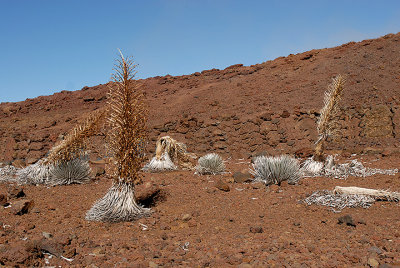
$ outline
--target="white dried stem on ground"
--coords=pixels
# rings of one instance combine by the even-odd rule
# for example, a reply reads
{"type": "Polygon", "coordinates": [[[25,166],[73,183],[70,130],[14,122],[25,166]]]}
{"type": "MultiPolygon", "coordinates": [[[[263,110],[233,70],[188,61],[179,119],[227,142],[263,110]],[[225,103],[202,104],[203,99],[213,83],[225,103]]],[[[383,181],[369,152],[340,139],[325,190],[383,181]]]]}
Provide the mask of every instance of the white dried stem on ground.
{"type": "Polygon", "coordinates": [[[279,184],[283,181],[288,181],[289,184],[295,184],[299,181],[300,177],[299,168],[299,162],[294,158],[287,155],[284,155],[275,157],[269,156],[262,156],[256,157],[252,165],[253,169],[249,171],[255,176],[255,180],[261,181],[268,185],[275,184],[279,184]]]}
{"type": "Polygon", "coordinates": [[[344,187],[336,186],[333,192],[336,194],[357,195],[363,195],[372,197],[376,199],[388,201],[393,201],[397,202],[400,201],[400,193],[383,190],[370,189],[366,188],[356,187],[344,187]]]}
{"type": "Polygon", "coordinates": [[[225,165],[222,159],[218,154],[214,153],[210,153],[203,156],[198,159],[198,164],[195,169],[196,169],[196,173],[202,175],[216,175],[225,172],[225,165]]]}
{"type": "Polygon", "coordinates": [[[399,202],[400,198],[400,193],[387,191],[356,187],[344,187],[336,186],[333,191],[324,190],[315,192],[305,199],[303,200],[308,206],[313,204],[326,206],[337,209],[341,210],[347,207],[356,207],[369,208],[374,202],[378,200],[399,202]]]}
{"type": "Polygon", "coordinates": [[[150,209],[143,208],[135,202],[134,185],[131,183],[127,183],[123,181],[117,182],[114,181],[112,187],[108,191],[105,196],[98,200],[86,214],[86,220],[95,221],[109,222],[132,221],[148,215],[150,214],[150,209]]]}
{"type": "Polygon", "coordinates": [[[302,201],[308,205],[313,205],[313,204],[317,205],[326,206],[340,210],[342,210],[347,207],[354,208],[356,207],[369,208],[376,200],[372,197],[364,195],[357,195],[335,194],[333,191],[323,190],[321,191],[317,191],[311,194],[311,195],[302,201]]]}

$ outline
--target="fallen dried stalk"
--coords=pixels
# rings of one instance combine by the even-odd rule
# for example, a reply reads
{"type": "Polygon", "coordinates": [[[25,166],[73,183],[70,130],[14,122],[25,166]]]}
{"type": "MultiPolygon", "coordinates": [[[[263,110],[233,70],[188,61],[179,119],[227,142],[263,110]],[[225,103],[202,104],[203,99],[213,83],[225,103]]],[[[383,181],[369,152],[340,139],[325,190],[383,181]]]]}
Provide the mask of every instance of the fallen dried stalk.
{"type": "Polygon", "coordinates": [[[372,189],[356,187],[344,187],[336,186],[333,192],[336,194],[357,195],[363,195],[372,197],[376,199],[387,201],[393,201],[398,202],[400,199],[400,193],[394,192],[388,192],[390,191],[372,189]]]}

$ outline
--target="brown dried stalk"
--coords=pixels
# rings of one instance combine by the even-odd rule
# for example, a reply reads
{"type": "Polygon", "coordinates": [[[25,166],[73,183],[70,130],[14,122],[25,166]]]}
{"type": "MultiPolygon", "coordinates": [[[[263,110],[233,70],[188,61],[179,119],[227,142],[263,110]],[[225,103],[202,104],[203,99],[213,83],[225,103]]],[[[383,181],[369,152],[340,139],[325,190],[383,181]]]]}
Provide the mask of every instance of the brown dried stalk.
{"type": "Polygon", "coordinates": [[[62,142],[52,148],[49,153],[48,157],[44,160],[44,164],[53,164],[57,162],[64,161],[70,161],[81,156],[84,150],[86,139],[96,134],[103,119],[106,112],[107,111],[103,109],[94,112],[89,115],[83,123],[77,125],[70,131],[62,142]]]}
{"type": "Polygon", "coordinates": [[[336,76],[338,77],[333,78],[332,82],[325,93],[324,103],[324,107],[321,109],[317,129],[319,137],[315,145],[315,154],[316,160],[323,160],[324,143],[328,137],[334,136],[338,130],[337,129],[337,121],[335,117],[338,113],[339,104],[344,88],[345,79],[340,75],[336,76]]]}
{"type": "Polygon", "coordinates": [[[143,94],[137,81],[133,80],[136,74],[135,68],[136,66],[131,58],[125,59],[121,52],[121,58],[118,59],[114,69],[115,73],[112,77],[113,83],[109,91],[109,104],[110,112],[108,120],[111,129],[108,138],[108,145],[114,160],[115,167],[113,176],[116,182],[122,181],[126,183],[139,183],[141,180],[139,173],[145,156],[144,152],[147,139],[146,122],[147,111],[143,99],[143,94]]]}

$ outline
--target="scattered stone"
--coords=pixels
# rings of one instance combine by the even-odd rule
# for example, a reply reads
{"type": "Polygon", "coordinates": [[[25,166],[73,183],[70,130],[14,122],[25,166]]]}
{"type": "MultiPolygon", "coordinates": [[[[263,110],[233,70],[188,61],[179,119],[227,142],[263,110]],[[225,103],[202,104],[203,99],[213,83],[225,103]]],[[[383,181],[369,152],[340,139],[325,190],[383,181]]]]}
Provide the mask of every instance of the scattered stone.
{"type": "Polygon", "coordinates": [[[182,217],[182,221],[188,221],[192,218],[190,214],[184,214],[182,217]]]}
{"type": "Polygon", "coordinates": [[[264,113],[259,117],[263,120],[266,121],[271,121],[272,119],[272,113],[270,112],[266,112],[264,113]]]}
{"type": "Polygon", "coordinates": [[[295,152],[295,156],[298,158],[308,158],[312,156],[313,156],[314,152],[315,151],[311,148],[302,148],[300,149],[295,152]]]}
{"type": "Polygon", "coordinates": [[[379,268],[393,268],[400,267],[399,265],[395,266],[388,264],[384,263],[386,264],[381,264],[380,263],[379,268]]]}
{"type": "Polygon", "coordinates": [[[68,258],[73,258],[76,254],[76,250],[75,248],[71,248],[69,249],[65,251],[64,250],[63,257],[68,258]]]}
{"type": "Polygon", "coordinates": [[[30,157],[28,159],[27,157],[25,161],[27,165],[30,165],[36,163],[39,159],[38,158],[30,157]]]}
{"type": "Polygon", "coordinates": [[[367,225],[366,221],[362,219],[358,219],[357,222],[359,224],[367,225]]]}
{"type": "Polygon", "coordinates": [[[92,252],[93,255],[99,257],[104,256],[105,252],[105,250],[99,246],[99,247],[94,248],[92,252]]]}
{"type": "Polygon", "coordinates": [[[21,199],[23,200],[19,200],[12,203],[12,210],[15,215],[22,215],[30,212],[34,206],[34,202],[33,200],[25,199],[21,199]]]}
{"type": "Polygon", "coordinates": [[[47,232],[42,232],[43,237],[44,237],[48,239],[52,238],[52,234],[51,234],[47,232]]]}
{"type": "Polygon", "coordinates": [[[171,228],[171,227],[165,224],[160,224],[160,229],[163,230],[170,230],[171,228]]]}
{"type": "Polygon", "coordinates": [[[191,227],[196,227],[197,226],[197,222],[193,219],[192,219],[188,221],[188,226],[191,227]]]}
{"type": "Polygon", "coordinates": [[[3,194],[0,194],[0,206],[7,206],[9,204],[8,201],[7,195],[3,194]]]}
{"type": "Polygon", "coordinates": [[[352,219],[351,215],[344,215],[346,216],[339,217],[338,220],[338,224],[346,224],[347,226],[351,226],[356,227],[356,223],[355,225],[353,218],[352,219]]]}
{"type": "Polygon", "coordinates": [[[95,167],[93,171],[95,176],[97,177],[105,174],[105,168],[100,166],[96,167],[95,167]]]}
{"type": "Polygon", "coordinates": [[[149,266],[147,267],[152,268],[156,268],[160,266],[158,265],[154,262],[153,261],[149,261],[149,266]]]}
{"type": "Polygon", "coordinates": [[[95,98],[91,97],[86,97],[88,98],[84,98],[83,101],[86,102],[91,102],[95,100],[95,98]]]}
{"type": "Polygon", "coordinates": [[[25,160],[19,159],[17,159],[13,161],[12,164],[15,168],[24,168],[26,165],[24,161],[25,160]]]}
{"type": "Polygon", "coordinates": [[[160,187],[153,183],[150,182],[146,183],[144,188],[141,188],[137,195],[137,202],[142,205],[146,207],[151,207],[155,205],[158,202],[164,199],[165,196],[162,192],[160,187]]]}
{"type": "Polygon", "coordinates": [[[261,151],[253,153],[249,156],[251,157],[251,161],[252,165],[254,163],[256,158],[262,156],[269,156],[270,154],[266,151],[261,151]]]}
{"type": "Polygon", "coordinates": [[[9,185],[7,191],[8,191],[8,195],[10,199],[25,197],[25,194],[22,187],[13,185],[9,185]]]}
{"type": "Polygon", "coordinates": [[[293,146],[295,143],[295,141],[293,140],[291,140],[287,142],[288,147],[289,146],[293,146]]]}
{"type": "Polygon", "coordinates": [[[250,227],[250,232],[253,233],[263,233],[263,228],[259,226],[255,226],[257,227],[250,227]]]}
{"type": "Polygon", "coordinates": [[[280,188],[278,185],[274,184],[268,186],[268,190],[271,192],[279,192],[280,188]]]}
{"type": "Polygon", "coordinates": [[[237,267],[240,268],[252,268],[253,266],[251,264],[247,263],[242,263],[237,267]]]}
{"type": "Polygon", "coordinates": [[[47,252],[57,257],[59,257],[62,255],[63,251],[63,246],[59,243],[53,240],[42,239],[40,244],[42,252],[47,252]]]}
{"type": "Polygon", "coordinates": [[[219,180],[215,183],[215,187],[220,190],[223,191],[227,192],[231,190],[230,189],[229,185],[225,182],[221,181],[223,180],[219,180]]]}
{"type": "Polygon", "coordinates": [[[286,110],[284,110],[281,114],[281,118],[288,118],[290,115],[290,113],[286,110]]]}
{"type": "Polygon", "coordinates": [[[234,182],[239,183],[243,183],[252,181],[252,176],[249,172],[243,173],[239,171],[237,173],[236,171],[233,175],[234,182]]]}
{"type": "Polygon", "coordinates": [[[379,263],[376,259],[372,258],[369,258],[367,264],[368,262],[368,266],[373,268],[377,268],[379,267],[379,263]]]}
{"type": "Polygon", "coordinates": [[[255,182],[251,184],[252,188],[255,189],[264,189],[266,187],[265,183],[261,182],[255,182]]]}
{"type": "Polygon", "coordinates": [[[379,248],[375,246],[373,246],[369,248],[368,251],[368,252],[373,253],[375,253],[379,255],[383,253],[383,251],[379,248]]]}

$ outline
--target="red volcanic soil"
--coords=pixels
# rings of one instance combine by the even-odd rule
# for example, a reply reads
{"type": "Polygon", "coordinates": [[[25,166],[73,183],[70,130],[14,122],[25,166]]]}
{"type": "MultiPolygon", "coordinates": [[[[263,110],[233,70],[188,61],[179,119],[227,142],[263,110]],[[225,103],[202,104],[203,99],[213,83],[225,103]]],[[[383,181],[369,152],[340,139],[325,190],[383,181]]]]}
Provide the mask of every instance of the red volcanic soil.
{"type": "MultiPolygon", "coordinates": [[[[158,193],[153,199],[142,201],[144,205],[152,207],[152,216],[133,222],[108,224],[85,221],[84,216],[95,200],[103,196],[112,182],[99,172],[94,181],[88,184],[51,187],[39,186],[23,186],[26,197],[11,197],[15,189],[6,183],[0,183],[0,203],[4,201],[1,194],[7,197],[11,207],[0,205],[0,266],[125,267],[209,267],[365,267],[400,267],[400,206],[394,202],[377,202],[368,209],[354,208],[335,213],[326,207],[308,206],[300,201],[316,190],[331,190],[336,186],[353,186],[400,191],[400,176],[378,175],[365,178],[348,177],[347,181],[321,177],[304,179],[297,185],[284,184],[267,188],[259,184],[234,182],[232,173],[250,168],[250,156],[265,151],[273,155],[287,153],[305,156],[316,140],[316,123],[323,100],[323,95],[333,76],[340,74],[347,76],[346,88],[337,120],[341,130],[337,138],[328,142],[328,153],[337,154],[342,161],[353,158],[363,161],[366,166],[382,168],[399,168],[400,158],[400,34],[389,34],[381,38],[346,44],[334,48],[315,50],[250,66],[235,65],[222,70],[215,69],[178,77],[167,76],[141,80],[149,107],[150,152],[154,151],[155,142],[158,137],[168,135],[188,145],[188,150],[199,155],[215,151],[227,160],[228,174],[216,176],[197,176],[191,171],[177,171],[159,174],[144,174],[144,183],[136,188],[140,197],[157,189],[158,193]],[[338,225],[338,217],[350,214],[356,226],[338,225]],[[23,204],[30,205],[27,213],[17,213],[17,208],[23,204]],[[229,191],[222,191],[215,186],[220,180],[229,191]]],[[[50,147],[88,113],[106,105],[107,84],[70,92],[65,91],[20,102],[0,104],[0,162],[21,166],[33,163],[44,156],[50,147]]],[[[99,160],[104,157],[103,134],[98,134],[91,143],[91,160],[99,160]]],[[[102,171],[98,164],[93,166],[94,171],[102,171]]]]}

